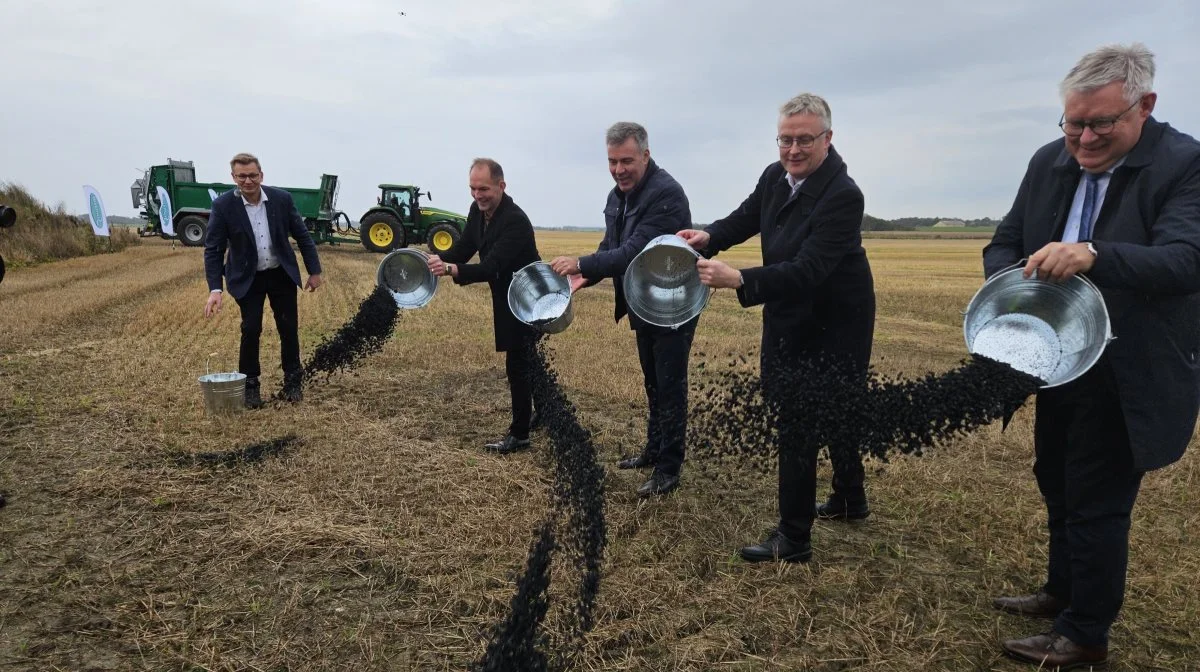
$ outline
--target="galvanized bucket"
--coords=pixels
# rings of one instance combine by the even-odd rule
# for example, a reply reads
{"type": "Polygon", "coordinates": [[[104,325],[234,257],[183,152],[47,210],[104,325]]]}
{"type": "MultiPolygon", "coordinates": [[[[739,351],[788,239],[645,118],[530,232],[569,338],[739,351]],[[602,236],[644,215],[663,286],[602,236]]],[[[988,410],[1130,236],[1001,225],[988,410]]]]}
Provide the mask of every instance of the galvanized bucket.
{"type": "Polygon", "coordinates": [[[1085,373],[1098,361],[1107,345],[1113,339],[1108,313],[1101,293],[1091,281],[1078,275],[1062,283],[1022,277],[1022,263],[993,275],[977,292],[969,304],[964,316],[964,335],[968,351],[1002,362],[1045,381],[1043,388],[1052,388],[1074,380],[1085,373]]]}
{"type": "Polygon", "coordinates": [[[549,264],[539,261],[527,265],[515,273],[509,287],[507,299],[510,310],[519,321],[547,334],[560,333],[568,327],[573,319],[572,296],[569,279],[555,272],[549,264]]]}
{"type": "Polygon", "coordinates": [[[412,309],[424,307],[432,300],[438,285],[437,279],[427,267],[428,256],[418,250],[403,248],[392,251],[383,258],[377,269],[377,284],[383,286],[390,291],[397,306],[402,309],[412,309]]]}
{"type": "Polygon", "coordinates": [[[626,301],[631,312],[648,323],[659,326],[674,328],[686,323],[700,314],[709,302],[711,291],[701,283],[696,265],[701,256],[676,234],[660,235],[650,241],[633,260],[625,272],[623,286],[626,301]]]}
{"type": "Polygon", "coordinates": [[[206,413],[210,415],[227,414],[243,410],[245,406],[245,390],[246,374],[238,372],[228,372],[224,373],[209,373],[197,378],[202,390],[206,413]]]}

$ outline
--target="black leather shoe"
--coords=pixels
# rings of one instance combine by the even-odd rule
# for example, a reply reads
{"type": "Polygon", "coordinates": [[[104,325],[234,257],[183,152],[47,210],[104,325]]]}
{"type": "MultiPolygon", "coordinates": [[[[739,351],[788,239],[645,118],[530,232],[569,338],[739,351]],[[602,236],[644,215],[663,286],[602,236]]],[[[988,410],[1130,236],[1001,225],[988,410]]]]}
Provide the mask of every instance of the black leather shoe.
{"type": "Polygon", "coordinates": [[[653,462],[645,453],[634,457],[627,457],[620,460],[618,464],[618,469],[635,469],[655,466],[653,462]]]}
{"type": "Polygon", "coordinates": [[[531,431],[541,429],[543,426],[543,420],[540,411],[536,411],[531,415],[530,426],[531,431]]]}
{"type": "Polygon", "coordinates": [[[835,495],[831,495],[826,502],[817,502],[815,506],[815,518],[826,520],[859,520],[867,518],[870,514],[869,508],[865,499],[860,502],[849,502],[835,495]]]}
{"type": "Polygon", "coordinates": [[[777,560],[787,562],[808,562],[812,555],[811,541],[798,542],[791,540],[775,529],[764,541],[758,544],[741,548],[740,555],[746,562],[761,562],[777,560]]]}
{"type": "Polygon", "coordinates": [[[1056,632],[1052,631],[1023,639],[1008,640],[1002,643],[1002,648],[1005,654],[1015,659],[1037,665],[1043,670],[1101,669],[1107,665],[1107,646],[1083,646],[1056,632]]]}
{"type": "Polygon", "coordinates": [[[263,407],[264,404],[261,398],[260,385],[258,377],[250,378],[248,377],[245,382],[244,397],[244,404],[245,408],[253,410],[263,407]]]}
{"type": "Polygon", "coordinates": [[[485,449],[491,451],[501,454],[509,454],[530,447],[530,442],[528,438],[523,439],[519,439],[510,434],[505,436],[504,438],[497,442],[485,444],[485,449]]]}
{"type": "Polygon", "coordinates": [[[1068,603],[1040,590],[1037,594],[1008,597],[999,597],[994,599],[993,604],[995,608],[1008,613],[1032,617],[1053,618],[1067,608],[1068,603]]]}
{"type": "Polygon", "coordinates": [[[659,495],[665,495],[678,488],[680,483],[680,477],[677,475],[672,475],[657,471],[652,473],[650,479],[639,487],[637,491],[638,496],[642,498],[659,495]]]}

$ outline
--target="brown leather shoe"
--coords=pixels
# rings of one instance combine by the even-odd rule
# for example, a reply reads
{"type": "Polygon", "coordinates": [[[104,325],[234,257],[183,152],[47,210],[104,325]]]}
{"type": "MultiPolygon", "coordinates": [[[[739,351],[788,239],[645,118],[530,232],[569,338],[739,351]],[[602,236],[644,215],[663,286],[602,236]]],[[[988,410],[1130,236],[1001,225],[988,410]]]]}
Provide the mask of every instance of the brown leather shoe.
{"type": "Polygon", "coordinates": [[[1068,603],[1040,590],[1037,594],[1009,597],[999,597],[994,599],[993,606],[997,609],[1014,614],[1033,617],[1053,618],[1068,607],[1068,603]]]}
{"type": "Polygon", "coordinates": [[[1005,654],[1015,659],[1039,665],[1044,669],[1070,670],[1083,668],[1094,669],[1103,669],[1107,664],[1107,647],[1103,646],[1088,647],[1077,644],[1068,638],[1056,632],[1053,631],[1023,639],[1006,640],[1002,645],[1005,654]]]}

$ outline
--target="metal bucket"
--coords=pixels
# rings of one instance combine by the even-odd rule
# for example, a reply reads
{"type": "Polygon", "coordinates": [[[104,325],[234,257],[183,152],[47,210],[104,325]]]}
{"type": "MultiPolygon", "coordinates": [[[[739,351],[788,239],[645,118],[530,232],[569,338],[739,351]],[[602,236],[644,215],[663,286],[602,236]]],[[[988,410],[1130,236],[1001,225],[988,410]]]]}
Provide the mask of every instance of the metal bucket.
{"type": "Polygon", "coordinates": [[[397,306],[402,309],[412,309],[424,307],[432,300],[438,285],[438,280],[427,267],[428,256],[418,250],[403,248],[392,251],[386,255],[377,268],[377,284],[383,286],[390,291],[397,306]]]}
{"type": "Polygon", "coordinates": [[[507,299],[510,310],[519,321],[547,334],[560,333],[568,327],[573,319],[572,297],[569,279],[556,273],[548,263],[538,261],[527,265],[515,273],[509,287],[507,299]]]}
{"type": "Polygon", "coordinates": [[[1108,313],[1101,293],[1090,280],[1078,275],[1062,283],[1041,280],[1034,276],[1023,278],[1021,264],[995,274],[979,289],[967,307],[964,318],[964,335],[968,351],[1000,361],[1047,382],[1042,388],[1052,388],[1074,380],[1086,372],[1098,361],[1112,336],[1108,313]]]}
{"type": "Polygon", "coordinates": [[[232,413],[243,410],[245,406],[245,390],[246,374],[238,372],[210,373],[197,378],[202,390],[206,413],[211,415],[232,413]]]}
{"type": "Polygon", "coordinates": [[[632,261],[624,274],[623,287],[629,310],[639,318],[653,325],[674,328],[686,323],[700,314],[709,302],[711,291],[701,283],[695,263],[702,257],[679,236],[668,234],[659,236],[650,241],[632,261]]]}

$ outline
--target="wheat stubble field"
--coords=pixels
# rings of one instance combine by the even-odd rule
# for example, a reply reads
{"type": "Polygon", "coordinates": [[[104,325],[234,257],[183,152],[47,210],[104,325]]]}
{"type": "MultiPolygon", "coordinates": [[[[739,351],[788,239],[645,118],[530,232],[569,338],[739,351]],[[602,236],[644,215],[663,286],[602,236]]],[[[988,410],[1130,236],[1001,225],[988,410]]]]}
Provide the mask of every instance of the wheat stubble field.
{"type": "MultiPolygon", "coordinates": [[[[535,433],[533,451],[500,458],[479,449],[508,426],[503,358],[493,352],[487,288],[443,284],[429,307],[401,314],[393,340],[359,370],[307,388],[305,403],[215,419],[204,416],[197,375],[236,368],[238,313],[233,302],[212,322],[201,316],[205,289],[200,252],[153,240],[115,254],[45,264],[10,273],[0,288],[0,486],[9,502],[0,512],[0,670],[462,670],[481,657],[490,626],[503,616],[549,496],[546,437],[535,433]],[[181,459],[290,435],[299,442],[257,464],[206,468],[181,459]]],[[[873,516],[862,524],[818,523],[811,565],[750,566],[735,558],[738,546],[758,539],[775,520],[774,480],[746,471],[729,484],[685,467],[683,489],[663,501],[639,501],[632,492],[644,476],[615,470],[615,460],[643,442],[645,404],[632,332],[613,322],[610,282],[577,294],[574,325],[551,340],[559,376],[607,465],[608,544],[594,630],[578,663],[588,670],[1022,670],[999,655],[998,640],[1048,629],[1048,624],[992,611],[992,596],[1035,589],[1044,576],[1044,515],[1030,469],[1032,403],[1021,410],[1005,432],[997,425],[919,456],[868,463],[873,516]]],[[[1180,463],[1146,478],[1135,514],[1127,604],[1112,636],[1112,670],[1199,670],[1200,460],[1195,445],[1180,463]]],[[[915,375],[952,368],[963,356],[961,312],[981,281],[978,240],[867,240],[880,303],[873,362],[882,373],[915,375]]],[[[346,244],[321,248],[327,286],[299,298],[303,356],[346,321],[373,287],[378,256],[346,244]]],[[[691,364],[721,365],[758,345],[760,316],[719,291],[700,321],[691,364]]],[[[593,250],[599,234],[538,232],[542,257],[593,250]]],[[[279,386],[277,339],[269,317],[264,328],[264,392],[279,386]]],[[[727,255],[739,265],[754,264],[754,242],[727,255]]],[[[552,599],[571,590],[552,584],[552,599]]]]}

